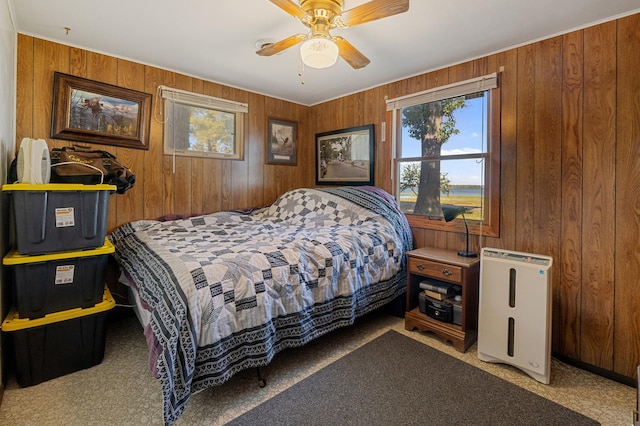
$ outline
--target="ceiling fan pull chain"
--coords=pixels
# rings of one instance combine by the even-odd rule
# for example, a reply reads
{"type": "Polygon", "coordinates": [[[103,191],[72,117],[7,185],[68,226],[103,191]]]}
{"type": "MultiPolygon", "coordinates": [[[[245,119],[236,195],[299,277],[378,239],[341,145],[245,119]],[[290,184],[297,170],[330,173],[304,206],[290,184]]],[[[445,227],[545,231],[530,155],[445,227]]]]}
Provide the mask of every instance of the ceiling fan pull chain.
{"type": "Polygon", "coordinates": [[[301,59],[300,62],[300,66],[299,70],[298,75],[301,79],[301,85],[303,85],[305,84],[304,79],[304,63],[301,59]]]}

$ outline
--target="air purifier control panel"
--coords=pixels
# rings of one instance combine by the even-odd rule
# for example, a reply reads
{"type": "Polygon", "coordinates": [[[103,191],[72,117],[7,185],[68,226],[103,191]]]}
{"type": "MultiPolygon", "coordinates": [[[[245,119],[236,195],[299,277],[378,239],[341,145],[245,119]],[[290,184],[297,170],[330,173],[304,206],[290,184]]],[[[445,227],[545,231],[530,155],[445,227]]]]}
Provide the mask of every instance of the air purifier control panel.
{"type": "Polygon", "coordinates": [[[550,266],[551,262],[551,259],[547,257],[540,257],[533,255],[514,252],[495,250],[488,249],[484,248],[482,254],[485,256],[483,257],[504,259],[509,261],[526,263],[530,264],[534,264],[546,266],[550,266]]]}

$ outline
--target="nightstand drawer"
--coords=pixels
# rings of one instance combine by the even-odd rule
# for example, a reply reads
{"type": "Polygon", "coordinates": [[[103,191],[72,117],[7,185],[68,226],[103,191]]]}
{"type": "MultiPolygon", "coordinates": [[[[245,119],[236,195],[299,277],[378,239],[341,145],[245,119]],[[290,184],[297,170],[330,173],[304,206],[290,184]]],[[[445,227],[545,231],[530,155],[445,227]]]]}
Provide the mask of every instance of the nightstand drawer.
{"type": "Polygon", "coordinates": [[[410,257],[409,260],[409,272],[423,276],[427,276],[455,283],[462,283],[462,268],[460,267],[442,263],[410,257]]]}

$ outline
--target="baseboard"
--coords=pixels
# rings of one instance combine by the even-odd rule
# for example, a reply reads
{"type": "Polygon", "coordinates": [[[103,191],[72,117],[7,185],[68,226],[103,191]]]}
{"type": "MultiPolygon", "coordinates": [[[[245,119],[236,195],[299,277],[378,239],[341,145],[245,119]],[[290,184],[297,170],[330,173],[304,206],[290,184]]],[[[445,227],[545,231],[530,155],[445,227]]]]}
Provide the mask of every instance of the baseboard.
{"type": "Polygon", "coordinates": [[[635,388],[637,387],[637,378],[629,377],[580,361],[564,356],[557,354],[553,354],[552,356],[565,363],[579,368],[609,379],[626,385],[635,388]]]}

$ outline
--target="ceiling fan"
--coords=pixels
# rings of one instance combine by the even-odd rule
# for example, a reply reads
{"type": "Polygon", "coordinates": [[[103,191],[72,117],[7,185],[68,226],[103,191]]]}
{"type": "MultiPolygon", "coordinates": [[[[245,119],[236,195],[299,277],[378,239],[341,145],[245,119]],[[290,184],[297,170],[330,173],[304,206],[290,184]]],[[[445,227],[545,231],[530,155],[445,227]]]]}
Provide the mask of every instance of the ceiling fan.
{"type": "Polygon", "coordinates": [[[334,65],[339,55],[354,69],[364,68],[371,61],[345,39],[339,36],[331,36],[329,31],[335,28],[347,28],[401,13],[406,12],[409,8],[409,0],[372,0],[348,10],[343,11],[344,0],[300,0],[299,4],[291,0],[269,0],[274,4],[298,19],[311,30],[307,34],[299,33],[277,42],[264,44],[256,53],[261,56],[271,56],[302,42],[300,50],[302,61],[307,65],[314,68],[325,68],[334,65]]]}

